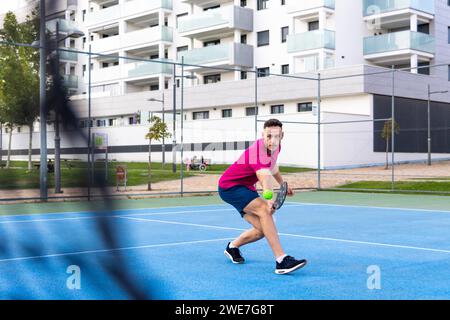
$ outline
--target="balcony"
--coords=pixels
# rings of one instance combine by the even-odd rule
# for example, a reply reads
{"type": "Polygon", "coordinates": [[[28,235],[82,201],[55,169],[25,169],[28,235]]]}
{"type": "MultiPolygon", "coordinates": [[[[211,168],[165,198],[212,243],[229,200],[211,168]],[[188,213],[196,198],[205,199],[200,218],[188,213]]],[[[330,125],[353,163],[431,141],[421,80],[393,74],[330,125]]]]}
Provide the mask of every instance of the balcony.
{"type": "MultiPolygon", "coordinates": [[[[77,62],[78,60],[78,53],[76,52],[63,51],[59,51],[59,59],[60,61],[77,62]]],[[[66,50],[71,50],[71,49],[72,48],[60,48],[66,50]]],[[[72,49],[73,50],[75,50],[76,49],[72,49]]]]}
{"type": "Polygon", "coordinates": [[[64,86],[70,89],[78,89],[78,76],[72,75],[64,75],[63,78],[63,82],[64,86]]]}
{"type": "Polygon", "coordinates": [[[203,8],[211,5],[212,3],[216,5],[222,5],[227,3],[231,3],[234,1],[230,0],[214,0],[216,1],[208,0],[181,0],[182,3],[191,4],[198,6],[203,8]]]}
{"type": "Polygon", "coordinates": [[[172,42],[173,38],[173,32],[172,28],[164,26],[159,26],[157,27],[147,28],[140,30],[135,31],[126,33],[123,35],[122,48],[136,47],[137,46],[146,45],[150,43],[164,41],[168,42],[172,42]]]}
{"type": "Polygon", "coordinates": [[[156,26],[158,27],[147,28],[126,33],[122,35],[118,35],[97,40],[92,42],[92,51],[97,53],[108,52],[116,52],[120,49],[125,49],[134,48],[142,46],[146,46],[162,41],[171,43],[173,39],[173,32],[172,28],[164,26],[156,26]]]}
{"type": "Polygon", "coordinates": [[[416,13],[419,24],[428,23],[434,19],[435,11],[435,2],[430,0],[364,0],[363,9],[364,20],[367,21],[375,20],[379,27],[385,29],[390,29],[410,26],[410,16],[416,13]]]}
{"type": "MultiPolygon", "coordinates": [[[[121,79],[121,66],[119,65],[117,66],[113,66],[111,67],[92,70],[91,75],[91,82],[94,83],[99,83],[112,81],[121,79]]],[[[85,77],[85,81],[89,80],[87,79],[89,78],[85,77]]]]}
{"type": "Polygon", "coordinates": [[[383,35],[368,37],[364,39],[364,56],[395,51],[408,50],[413,50],[431,54],[435,54],[435,42],[433,37],[427,34],[410,31],[401,31],[403,32],[390,33],[383,35]]]}
{"type": "Polygon", "coordinates": [[[133,0],[131,1],[127,1],[122,4],[109,7],[110,8],[103,9],[89,13],[86,23],[87,27],[97,26],[115,22],[119,19],[130,17],[134,17],[147,14],[153,11],[164,10],[172,10],[172,0],[133,0]]]}
{"type": "Polygon", "coordinates": [[[312,0],[304,1],[292,0],[287,1],[287,13],[295,18],[311,18],[318,15],[318,10],[325,10],[329,14],[334,13],[335,7],[335,0],[312,0]]]}
{"type": "Polygon", "coordinates": [[[130,78],[141,77],[145,77],[154,75],[165,74],[172,74],[172,68],[173,70],[172,64],[164,63],[160,63],[156,62],[139,62],[127,64],[125,65],[128,70],[128,77],[130,78]]]}
{"type": "Polygon", "coordinates": [[[132,78],[157,78],[161,74],[172,74],[172,65],[165,63],[159,63],[155,62],[132,62],[106,68],[96,69],[92,71],[92,83],[99,83],[115,81],[122,80],[126,81],[132,78]]]}
{"type": "MultiPolygon", "coordinates": [[[[184,57],[184,61],[186,64],[224,67],[228,66],[253,67],[253,46],[237,43],[228,43],[219,45],[200,48],[178,53],[178,61],[181,61],[181,57],[184,57]]],[[[187,66],[185,70],[197,70],[197,72],[201,72],[202,67],[195,67],[187,66]]]]}
{"type": "Polygon", "coordinates": [[[287,45],[288,53],[294,54],[297,53],[306,53],[312,50],[322,49],[335,50],[335,32],[328,30],[316,30],[298,34],[289,35],[287,39],[287,45]]]}
{"type": "Polygon", "coordinates": [[[426,0],[364,0],[363,8],[363,12],[364,16],[392,12],[399,10],[410,9],[434,15],[435,11],[434,1],[426,0]]]}
{"type": "Polygon", "coordinates": [[[253,10],[236,6],[229,6],[206,11],[201,13],[183,17],[178,20],[178,31],[180,35],[185,37],[200,38],[198,39],[219,35],[223,38],[227,36],[227,34],[232,34],[235,29],[237,29],[250,32],[253,31],[253,10]]]}

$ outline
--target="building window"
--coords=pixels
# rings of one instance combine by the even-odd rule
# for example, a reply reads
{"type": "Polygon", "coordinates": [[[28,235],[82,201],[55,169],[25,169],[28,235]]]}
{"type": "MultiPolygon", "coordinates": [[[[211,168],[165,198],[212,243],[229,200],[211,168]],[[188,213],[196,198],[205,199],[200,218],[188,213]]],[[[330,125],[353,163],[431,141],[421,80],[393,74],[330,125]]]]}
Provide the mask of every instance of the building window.
{"type": "Polygon", "coordinates": [[[106,120],[97,120],[97,127],[105,127],[106,125],[106,120]]]}
{"type": "Polygon", "coordinates": [[[247,107],[246,110],[246,116],[253,116],[257,114],[258,113],[258,109],[254,107],[247,107]]]}
{"type": "Polygon", "coordinates": [[[260,10],[267,9],[267,4],[268,0],[257,0],[257,10],[260,10]]]}
{"type": "Polygon", "coordinates": [[[86,10],[82,10],[82,20],[84,23],[86,15],[86,10]]]}
{"type": "Polygon", "coordinates": [[[285,5],[285,0],[281,0],[281,4],[282,6],[285,5]]]}
{"type": "Polygon", "coordinates": [[[246,35],[241,35],[241,44],[247,44],[247,35],[245,34],[246,35]]]}
{"type": "Polygon", "coordinates": [[[232,116],[232,109],[223,109],[222,112],[222,118],[231,118],[232,116]]]}
{"type": "Polygon", "coordinates": [[[193,120],[208,119],[209,119],[209,111],[203,111],[199,112],[193,112],[193,120]]]}
{"type": "Polygon", "coordinates": [[[248,78],[248,74],[247,71],[241,71],[241,80],[244,80],[248,78]]]}
{"type": "Polygon", "coordinates": [[[150,91],[155,91],[159,90],[159,84],[153,84],[155,85],[150,85],[150,91]]]}
{"type": "Polygon", "coordinates": [[[220,82],[221,80],[221,75],[219,74],[215,74],[213,75],[208,75],[204,76],[204,84],[215,83],[220,82]]]}
{"type": "Polygon", "coordinates": [[[178,28],[178,24],[179,18],[184,17],[182,16],[186,16],[188,15],[187,11],[186,13],[178,14],[176,17],[176,28],[178,28]]]}
{"type": "Polygon", "coordinates": [[[308,102],[304,103],[298,103],[297,107],[297,111],[300,112],[311,112],[312,110],[312,102],[308,102]]]}
{"type": "Polygon", "coordinates": [[[240,3],[241,8],[242,7],[246,7],[247,5],[247,1],[245,0],[241,0],[240,3]]]}
{"type": "Polygon", "coordinates": [[[289,64],[285,64],[287,65],[282,65],[281,68],[281,73],[284,74],[289,74],[289,64]]]}
{"type": "MultiPolygon", "coordinates": [[[[450,27],[448,27],[448,42],[450,45],[450,27]]],[[[449,0],[449,1],[450,1],[450,0],[449,0]]]]}
{"type": "Polygon", "coordinates": [[[427,34],[430,34],[430,25],[429,23],[425,23],[425,24],[418,25],[417,30],[419,32],[427,34]]]}
{"type": "Polygon", "coordinates": [[[216,9],[220,8],[220,5],[216,5],[202,9],[205,11],[216,9]]]}
{"type": "Polygon", "coordinates": [[[267,31],[262,31],[257,33],[257,46],[259,47],[269,45],[269,30],[265,30],[267,31]]]}
{"type": "Polygon", "coordinates": [[[281,35],[282,43],[285,43],[287,41],[287,37],[289,33],[289,27],[282,27],[281,30],[281,35]]]}
{"type": "Polygon", "coordinates": [[[108,125],[110,126],[114,126],[115,119],[108,119],[108,125]]]}
{"type": "Polygon", "coordinates": [[[284,105],[272,105],[271,108],[271,114],[280,114],[284,113],[284,105]]]}
{"type": "Polygon", "coordinates": [[[177,47],[177,53],[184,52],[184,51],[188,51],[188,46],[180,46],[182,47],[177,47]]]}
{"type": "Polygon", "coordinates": [[[216,39],[216,40],[207,41],[203,43],[203,46],[206,47],[211,46],[220,45],[220,39],[216,39]]]}
{"type": "Polygon", "coordinates": [[[450,64],[448,67],[448,81],[450,81],[450,64]]]}
{"type": "Polygon", "coordinates": [[[421,67],[419,68],[418,69],[418,73],[421,74],[426,75],[430,75],[430,68],[427,68],[425,67],[430,65],[429,62],[420,62],[419,64],[418,62],[418,67],[421,67]]]}
{"type": "Polygon", "coordinates": [[[319,28],[319,21],[310,21],[312,22],[308,22],[308,29],[309,31],[318,30],[319,28]]]}
{"type": "Polygon", "coordinates": [[[258,71],[258,77],[265,77],[269,76],[270,72],[270,68],[266,67],[267,68],[258,68],[257,73],[258,71]]]}

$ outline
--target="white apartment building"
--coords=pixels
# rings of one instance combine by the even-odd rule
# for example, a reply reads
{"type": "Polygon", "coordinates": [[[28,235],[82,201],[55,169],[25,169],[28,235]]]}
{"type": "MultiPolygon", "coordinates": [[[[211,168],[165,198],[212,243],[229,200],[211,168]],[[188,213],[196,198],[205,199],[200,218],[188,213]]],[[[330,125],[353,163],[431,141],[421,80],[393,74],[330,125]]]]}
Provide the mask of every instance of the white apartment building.
{"type": "MultiPolygon", "coordinates": [[[[315,108],[318,104],[318,81],[296,78],[301,77],[316,79],[320,72],[320,116],[322,123],[320,140],[321,168],[338,168],[381,164],[385,157],[385,146],[380,136],[381,122],[375,124],[371,120],[389,118],[391,114],[392,73],[379,73],[390,68],[412,68],[395,73],[396,119],[402,129],[397,138],[396,161],[423,161],[426,157],[427,133],[422,121],[427,113],[427,85],[434,91],[450,90],[450,4],[445,0],[138,0],[65,0],[59,2],[50,19],[58,18],[64,30],[74,24],[85,33],[85,37],[65,40],[65,47],[93,52],[91,63],[91,88],[92,132],[107,133],[110,147],[110,158],[122,161],[146,161],[148,146],[144,136],[148,130],[147,117],[149,112],[173,111],[173,83],[176,82],[176,108],[175,136],[166,142],[166,160],[171,161],[172,142],[178,145],[183,140],[185,156],[203,156],[217,163],[231,163],[255,138],[255,104],[260,120],[276,117],[285,122],[286,136],[280,162],[287,165],[316,167],[318,146],[317,124],[318,118],[315,108]],[[181,63],[183,57],[185,65],[182,79],[180,64],[173,70],[172,64],[152,63],[146,59],[181,63]],[[183,100],[183,138],[181,134],[181,100],[183,100]],[[368,122],[338,124],[333,122],[363,120],[368,122]],[[428,65],[441,65],[435,68],[423,68],[428,65]],[[305,124],[289,124],[292,120],[305,124]],[[337,79],[333,77],[359,75],[337,79]],[[181,97],[181,81],[184,86],[181,97]]],[[[88,55],[61,52],[61,71],[72,96],[72,102],[80,121],[79,125],[87,131],[88,103],[88,55]]],[[[450,93],[432,95],[432,147],[434,159],[450,159],[450,93]]],[[[85,159],[86,143],[67,132],[62,139],[63,157],[85,159]]],[[[24,127],[20,132],[14,132],[13,143],[15,157],[23,157],[28,135],[24,127]]],[[[173,134],[173,113],[165,113],[165,120],[173,134]]],[[[161,142],[156,142],[154,159],[161,159],[161,142]]],[[[49,148],[52,148],[52,126],[48,126],[49,148]]],[[[39,139],[36,127],[34,146],[38,147],[39,139]]],[[[2,145],[7,146],[7,135],[2,135],[2,145]]],[[[259,132],[263,123],[257,123],[259,132]]]]}

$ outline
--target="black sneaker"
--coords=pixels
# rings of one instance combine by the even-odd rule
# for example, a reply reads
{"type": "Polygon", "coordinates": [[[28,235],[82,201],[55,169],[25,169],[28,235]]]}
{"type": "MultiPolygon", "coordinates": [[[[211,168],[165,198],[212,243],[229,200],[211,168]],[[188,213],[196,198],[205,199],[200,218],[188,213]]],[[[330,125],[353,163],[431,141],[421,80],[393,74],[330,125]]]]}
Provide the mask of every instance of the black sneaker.
{"type": "Polygon", "coordinates": [[[241,264],[245,261],[241,254],[240,250],[237,248],[231,248],[229,247],[230,243],[231,242],[229,242],[224,253],[234,264],[241,264]]]}
{"type": "Polygon", "coordinates": [[[307,261],[303,259],[299,260],[297,260],[294,258],[290,256],[286,256],[281,263],[276,262],[276,266],[275,273],[278,274],[287,274],[303,267],[306,265],[307,261]]]}

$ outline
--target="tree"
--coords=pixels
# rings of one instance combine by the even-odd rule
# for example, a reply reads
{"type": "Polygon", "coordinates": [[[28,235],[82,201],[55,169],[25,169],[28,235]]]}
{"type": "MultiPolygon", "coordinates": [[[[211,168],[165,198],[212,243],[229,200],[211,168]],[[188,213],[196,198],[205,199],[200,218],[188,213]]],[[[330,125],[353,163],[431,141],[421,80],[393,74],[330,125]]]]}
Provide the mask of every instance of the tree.
{"type": "Polygon", "coordinates": [[[149,152],[148,175],[148,190],[151,191],[151,146],[152,140],[160,141],[164,138],[168,138],[172,136],[168,131],[167,124],[163,122],[158,116],[151,116],[148,120],[150,124],[149,132],[146,134],[145,138],[149,140],[149,152]]]}
{"type": "MultiPolygon", "coordinates": [[[[37,50],[30,47],[0,44],[0,68],[2,71],[0,74],[0,96],[1,120],[9,130],[9,142],[7,168],[9,167],[11,150],[12,130],[17,126],[28,126],[29,130],[28,163],[28,170],[32,169],[31,157],[32,155],[32,145],[33,125],[39,113],[39,55],[37,50]]],[[[3,29],[0,32],[0,38],[5,41],[13,43],[31,43],[38,38],[38,11],[34,10],[31,15],[28,15],[24,23],[19,24],[15,16],[12,12],[8,12],[5,17],[3,29]]]]}
{"type": "MultiPolygon", "coordinates": [[[[383,131],[382,129],[381,137],[386,140],[386,162],[385,169],[388,169],[388,164],[389,144],[390,139],[391,141],[392,133],[392,120],[389,120],[384,123],[383,131]]],[[[397,135],[400,131],[400,127],[398,123],[394,121],[394,131],[397,135]]]]}

